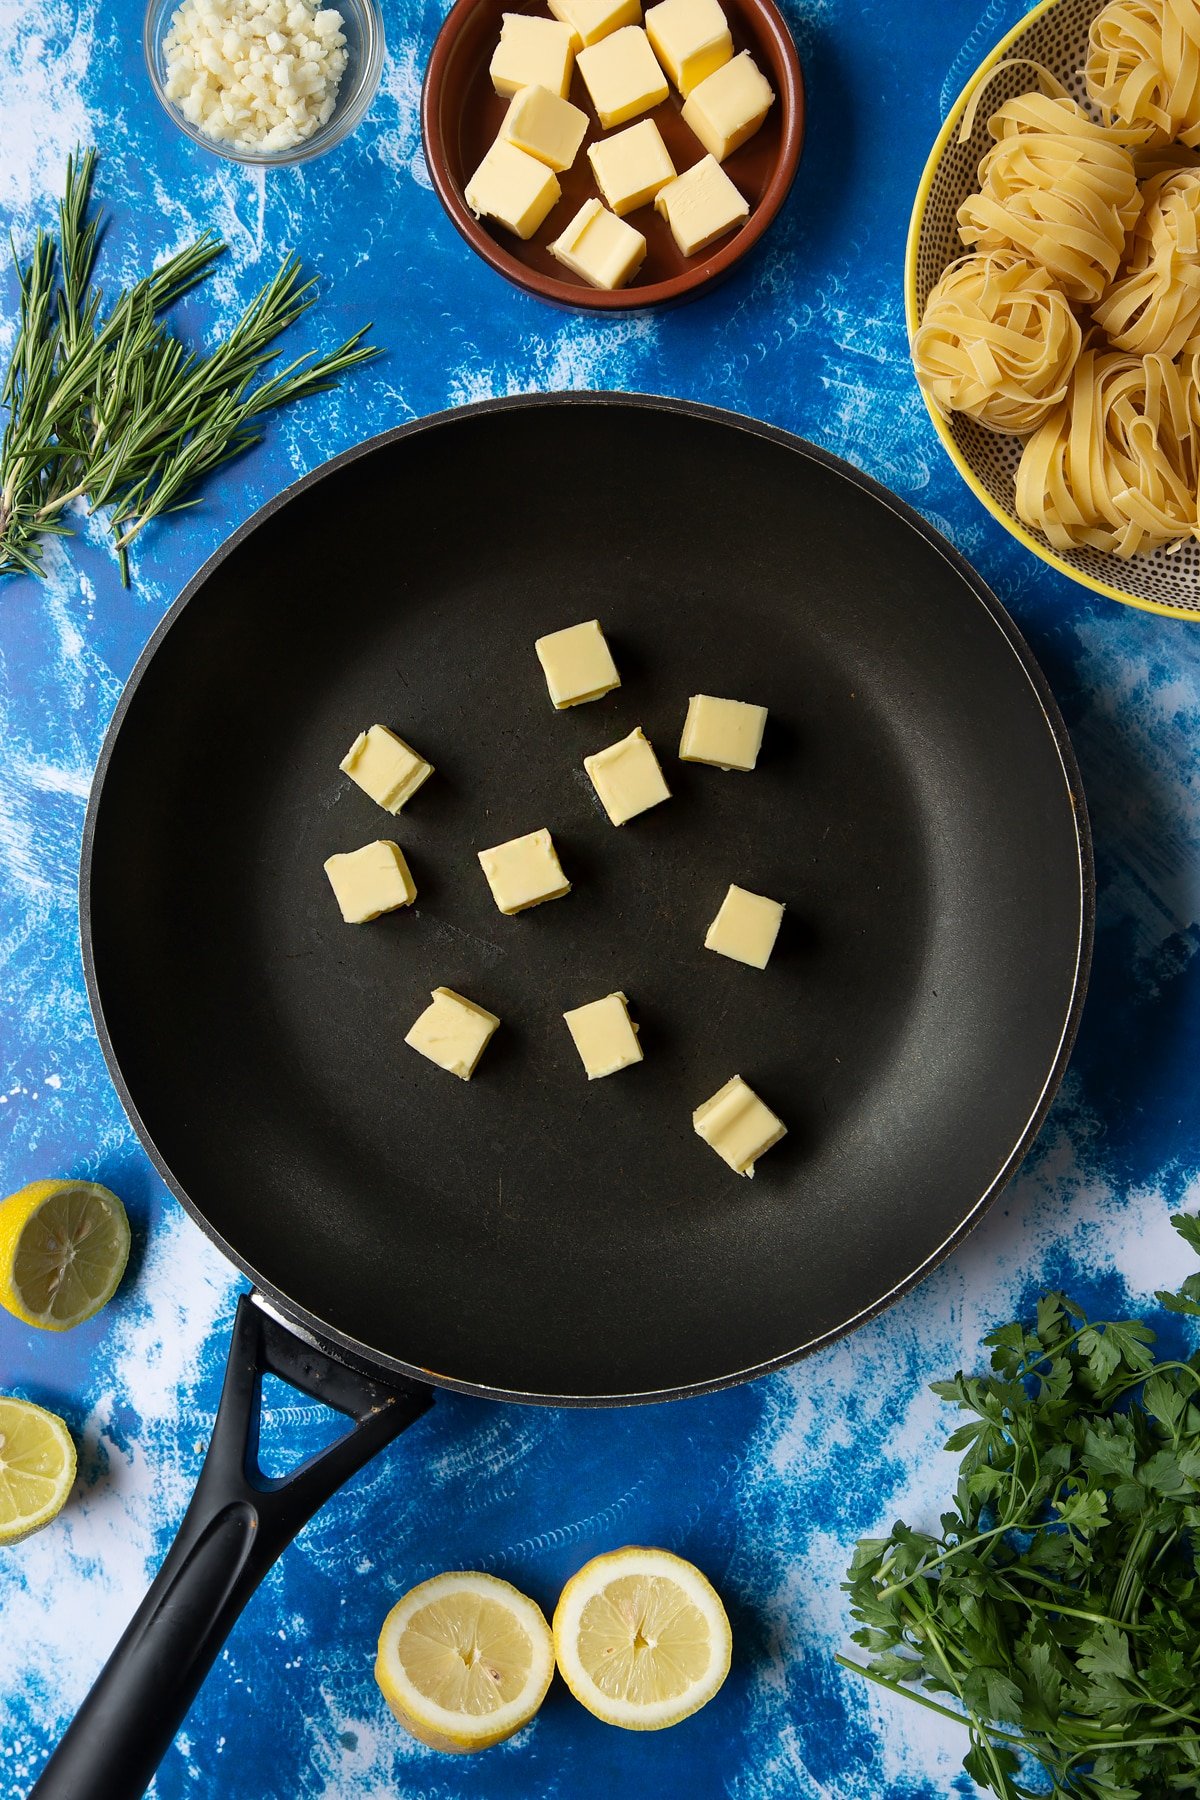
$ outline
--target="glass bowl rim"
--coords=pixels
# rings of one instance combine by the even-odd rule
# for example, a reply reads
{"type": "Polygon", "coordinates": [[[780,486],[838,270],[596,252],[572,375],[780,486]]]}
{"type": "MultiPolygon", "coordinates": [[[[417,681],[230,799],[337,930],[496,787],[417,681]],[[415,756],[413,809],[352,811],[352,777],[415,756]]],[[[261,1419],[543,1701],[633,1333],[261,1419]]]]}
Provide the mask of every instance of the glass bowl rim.
{"type": "Polygon", "coordinates": [[[282,150],[264,151],[236,147],[214,139],[184,117],[177,104],[166,96],[158,65],[161,41],[170,19],[181,0],[147,0],[143,26],[143,53],[153,92],[169,119],[187,138],[216,156],[245,165],[268,168],[305,162],[335,147],[357,127],[379,88],[386,48],[383,16],[378,0],[325,0],[328,5],[357,13],[363,28],[365,54],[354,87],[345,94],[340,86],[332,117],[310,137],[282,150]]]}

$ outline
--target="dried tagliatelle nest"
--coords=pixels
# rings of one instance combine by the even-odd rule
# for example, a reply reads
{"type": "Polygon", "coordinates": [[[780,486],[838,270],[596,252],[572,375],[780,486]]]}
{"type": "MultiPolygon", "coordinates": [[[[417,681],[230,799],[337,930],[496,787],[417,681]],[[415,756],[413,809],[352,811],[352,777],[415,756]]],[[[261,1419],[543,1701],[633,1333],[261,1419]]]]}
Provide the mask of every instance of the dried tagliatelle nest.
{"type": "Polygon", "coordinates": [[[1105,124],[1123,127],[1146,146],[1179,141],[1192,147],[1200,143],[1200,11],[1195,0],[1110,0],[1092,20],[1085,71],[1087,91],[1105,124]]]}
{"type": "Polygon", "coordinates": [[[950,266],[931,291],[911,351],[921,385],[944,416],[957,410],[998,431],[1021,436],[1036,429],[1063,398],[1081,345],[1081,327],[1069,303],[1045,269],[1008,250],[964,257],[950,266]]]}
{"type": "Polygon", "coordinates": [[[1142,183],[1143,211],[1128,241],[1122,270],[1092,314],[1114,347],[1140,354],[1159,352],[1173,358],[1200,344],[1200,168],[1168,169],[1142,183]]]}
{"type": "Polygon", "coordinates": [[[1198,441],[1195,358],[1178,363],[1161,354],[1135,355],[1089,347],[1080,352],[1066,398],[1026,443],[1016,478],[1016,508],[1022,521],[1040,530],[1055,549],[1065,550],[1085,545],[1123,557],[1184,540],[1195,533],[1197,518],[1198,441]]]}
{"type": "Polygon", "coordinates": [[[1010,248],[1046,269],[1070,301],[1096,302],[1119,268],[1126,236],[1141,206],[1133,160],[1126,146],[1088,116],[1068,94],[1032,92],[1010,99],[993,114],[987,126],[996,143],[979,166],[980,189],[958,209],[959,234],[966,247],[984,251],[1010,248]]]}

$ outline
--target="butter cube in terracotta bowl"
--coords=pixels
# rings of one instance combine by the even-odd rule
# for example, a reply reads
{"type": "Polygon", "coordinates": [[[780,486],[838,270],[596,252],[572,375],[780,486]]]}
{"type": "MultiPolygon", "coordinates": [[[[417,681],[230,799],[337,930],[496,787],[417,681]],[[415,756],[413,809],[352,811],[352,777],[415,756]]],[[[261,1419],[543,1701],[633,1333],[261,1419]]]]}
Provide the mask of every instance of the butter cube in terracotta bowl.
{"type": "MultiPolygon", "coordinates": [[[[434,44],[422,92],[422,136],[431,180],[451,220],[471,248],[508,281],[549,302],[588,310],[623,311],[669,304],[697,295],[724,277],[761,239],[787,198],[800,159],[805,123],[804,83],[796,46],[773,0],[660,0],[645,7],[633,0],[456,0],[434,44]],[[709,141],[721,133],[723,200],[702,232],[655,206],[659,191],[712,155],[709,141]],[[693,97],[734,61],[738,66],[716,86],[717,124],[693,97]],[[536,62],[532,52],[553,51],[554,68],[536,62]],[[573,155],[577,113],[587,123],[573,155]],[[551,119],[550,99],[573,109],[551,119]],[[590,225],[589,244],[571,246],[590,225]],[[500,159],[511,182],[496,181],[500,159]],[[688,104],[701,127],[684,117],[688,104]],[[491,154],[501,139],[503,159],[491,154]]],[[[691,193],[686,186],[675,191],[681,206],[691,193]]]]}

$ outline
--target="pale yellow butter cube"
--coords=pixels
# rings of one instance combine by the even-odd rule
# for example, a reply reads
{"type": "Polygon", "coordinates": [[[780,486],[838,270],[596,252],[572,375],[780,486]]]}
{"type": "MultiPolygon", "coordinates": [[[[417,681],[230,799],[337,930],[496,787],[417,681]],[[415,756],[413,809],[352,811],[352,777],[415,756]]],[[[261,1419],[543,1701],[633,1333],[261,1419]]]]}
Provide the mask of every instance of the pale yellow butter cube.
{"type": "Polygon", "coordinates": [[[641,23],[641,0],[549,0],[549,11],[572,31],[575,51],[595,43],[621,27],[641,23]]]}
{"type": "Polygon", "coordinates": [[[609,131],[666,100],[669,89],[645,32],[640,26],[628,25],[579,52],[578,66],[603,129],[609,131]]]}
{"type": "Polygon", "coordinates": [[[647,10],[644,23],[647,35],[659,61],[680,93],[685,97],[703,80],[731,59],[733,54],[732,40],[726,16],[717,0],[662,0],[647,10]]]}
{"type": "Polygon", "coordinates": [[[491,61],[489,71],[495,91],[502,96],[512,97],[524,87],[538,84],[564,99],[568,95],[574,59],[573,34],[569,28],[557,20],[541,18],[526,14],[504,13],[502,19],[501,36],[491,61]]]}
{"type": "Polygon", "coordinates": [[[541,829],[477,854],[498,908],[503,913],[510,915],[570,893],[571,883],[565,879],[549,830],[541,829]]]}
{"type": "Polygon", "coordinates": [[[682,760],[700,762],[724,769],[748,772],[754,770],[761,745],[768,713],[767,707],[705,695],[697,695],[690,698],[679,754],[682,760]]]}
{"type": "Polygon", "coordinates": [[[363,846],[354,851],[332,855],[323,865],[345,922],[355,924],[369,922],[384,913],[410,905],[415,898],[417,890],[404,855],[394,841],[380,840],[363,846]]]}
{"type": "Polygon", "coordinates": [[[637,1027],[629,1018],[627,998],[622,992],[616,992],[604,998],[566,1012],[563,1016],[585,1068],[589,1081],[605,1077],[644,1059],[637,1036],[637,1027]]]}
{"type": "Polygon", "coordinates": [[[666,220],[681,254],[687,257],[695,255],[749,216],[750,206],[712,155],[706,155],[698,163],[661,189],[655,200],[656,211],[666,220]]]}
{"type": "Polygon", "coordinates": [[[616,215],[621,216],[652,201],[663,186],[676,177],[675,168],[657,125],[653,120],[643,120],[591,145],[587,153],[598,186],[605,200],[616,215]]]}
{"type": "Polygon", "coordinates": [[[693,88],[682,109],[683,120],[718,162],[723,161],[761,128],[775,97],[769,83],[758,68],[749,52],[745,51],[725,63],[693,88]]]}
{"type": "Polygon", "coordinates": [[[532,85],[522,89],[513,97],[500,129],[499,137],[557,173],[569,169],[574,162],[587,130],[588,120],[584,112],[545,87],[532,85]]]}
{"type": "Polygon", "coordinates": [[[591,620],[546,635],[535,641],[535,650],[542,667],[551,699],[556,709],[564,709],[600,698],[620,685],[620,678],[599,622],[591,620]]]}
{"type": "Polygon", "coordinates": [[[464,190],[465,203],[478,216],[491,217],[524,240],[528,240],[537,230],[562,193],[556,175],[545,164],[500,138],[491,147],[464,190]]]}
{"type": "Polygon", "coordinates": [[[786,1127],[739,1076],[735,1076],[716,1094],[693,1113],[693,1126],[698,1135],[738,1174],[753,1177],[755,1161],[786,1135],[786,1127]]]}
{"type": "Polygon", "coordinates": [[[615,290],[623,287],[636,273],[646,254],[646,240],[642,234],[605,209],[599,200],[593,198],[586,201],[561,235],[549,245],[550,253],[574,274],[597,289],[615,290]]]}
{"type": "Polygon", "coordinates": [[[639,726],[626,738],[599,752],[584,758],[584,766],[611,822],[618,826],[671,797],[652,746],[639,726]]]}
{"type": "Polygon", "coordinates": [[[732,884],[704,939],[705,948],[758,969],[765,969],[775,944],[784,912],[784,904],[732,884]]]}
{"type": "Polygon", "coordinates": [[[338,766],[370,797],[391,814],[396,815],[435,770],[404,741],[381,724],[374,724],[367,731],[360,733],[338,766]]]}
{"type": "Polygon", "coordinates": [[[493,87],[498,94],[511,98],[527,86],[540,85],[564,100],[569,91],[575,56],[572,30],[557,19],[549,19],[522,13],[504,13],[502,17],[501,35],[489,67],[493,87]]]}
{"type": "Polygon", "coordinates": [[[439,987],[431,991],[432,1004],[420,1015],[406,1035],[404,1042],[439,1067],[465,1081],[470,1079],[488,1042],[500,1023],[498,1017],[449,988],[439,987]]]}

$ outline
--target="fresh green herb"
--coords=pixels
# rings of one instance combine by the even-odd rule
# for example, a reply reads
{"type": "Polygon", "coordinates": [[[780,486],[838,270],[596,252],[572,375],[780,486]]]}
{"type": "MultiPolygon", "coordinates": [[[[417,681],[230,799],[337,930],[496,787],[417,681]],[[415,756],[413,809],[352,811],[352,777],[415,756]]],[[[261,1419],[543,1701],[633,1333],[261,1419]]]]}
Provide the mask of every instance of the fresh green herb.
{"type": "Polygon", "coordinates": [[[128,582],[128,548],[151,518],[193,504],[193,488],[204,476],[260,439],[262,415],[277,407],[329,387],[342,372],[378,353],[361,343],[366,327],[328,355],[304,354],[270,376],[263,374],[278,336],[313,304],[315,283],[302,280],[298,258],[287,258],[223,341],[209,355],[189,351],[163,324],[159,315],[204,278],[226,247],[207,233],[105,306],[103,292],[92,280],[100,229],[100,218],[89,210],[95,157],[69,159],[64,197],[60,203],[58,241],[39,229],[27,264],[13,251],[20,289],[18,331],[0,397],[9,414],[0,447],[0,575],[40,572],[43,538],[68,533],[67,508],[84,500],[90,513],[107,508],[124,582],[128,582]]]}
{"type": "MultiPolygon", "coordinates": [[[[990,1336],[992,1375],[934,1384],[934,1391],[970,1416],[945,1446],[963,1454],[953,1501],[934,1535],[896,1523],[887,1539],[859,1541],[846,1582],[867,1666],[839,1657],[844,1666],[967,1726],[971,1745],[963,1765],[978,1784],[1006,1800],[1051,1794],[1057,1800],[1159,1800],[1200,1793],[1200,1361],[1154,1361],[1151,1330],[1138,1322],[1092,1324],[1066,1296],[1051,1292],[1039,1302],[1035,1325],[1008,1324],[990,1336]]],[[[1192,1275],[1178,1293],[1157,1296],[1172,1311],[1200,1316],[1200,1275],[1192,1275]]],[[[1200,1220],[1179,1216],[1173,1221],[1189,1244],[1200,1252],[1200,1220]]]]}

